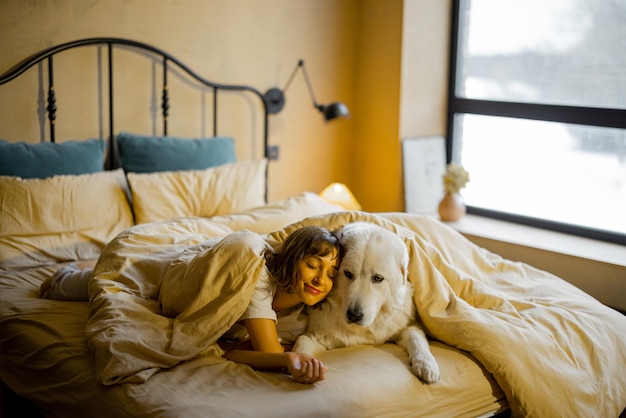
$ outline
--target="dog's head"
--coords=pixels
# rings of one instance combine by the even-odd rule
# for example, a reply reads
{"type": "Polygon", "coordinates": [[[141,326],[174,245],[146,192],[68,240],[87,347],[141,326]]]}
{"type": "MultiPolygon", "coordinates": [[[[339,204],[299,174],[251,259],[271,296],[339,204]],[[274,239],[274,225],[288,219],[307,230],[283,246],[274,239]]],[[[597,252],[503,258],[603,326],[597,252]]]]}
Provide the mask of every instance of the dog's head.
{"type": "Polygon", "coordinates": [[[370,326],[381,312],[396,308],[404,303],[408,285],[407,277],[409,256],[407,248],[401,238],[392,232],[374,224],[365,222],[354,222],[343,227],[336,232],[346,251],[341,263],[338,276],[336,280],[336,291],[342,296],[342,302],[347,321],[365,327],[370,326]]]}

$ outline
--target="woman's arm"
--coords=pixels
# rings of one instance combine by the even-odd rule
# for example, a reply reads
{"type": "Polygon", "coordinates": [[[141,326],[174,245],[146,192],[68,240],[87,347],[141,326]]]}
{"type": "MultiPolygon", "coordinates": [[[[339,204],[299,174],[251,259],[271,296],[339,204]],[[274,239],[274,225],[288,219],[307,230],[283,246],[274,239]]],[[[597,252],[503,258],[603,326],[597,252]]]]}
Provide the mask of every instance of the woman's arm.
{"type": "Polygon", "coordinates": [[[307,354],[291,352],[277,353],[270,353],[236,349],[226,353],[226,358],[239,363],[246,364],[257,370],[274,370],[286,368],[294,379],[301,383],[315,383],[324,379],[327,368],[321,361],[307,354]]]}
{"type": "Polygon", "coordinates": [[[270,319],[260,318],[253,318],[242,321],[248,331],[250,343],[252,347],[252,350],[257,351],[271,353],[281,353],[285,350],[280,343],[276,327],[275,321],[270,319]]]}
{"type": "Polygon", "coordinates": [[[235,349],[228,352],[225,358],[239,363],[246,364],[258,370],[275,370],[283,368],[287,368],[294,379],[302,383],[314,383],[325,378],[326,367],[320,360],[306,354],[291,352],[285,352],[279,341],[274,321],[269,319],[256,318],[243,321],[249,332],[252,350],[235,349]]]}

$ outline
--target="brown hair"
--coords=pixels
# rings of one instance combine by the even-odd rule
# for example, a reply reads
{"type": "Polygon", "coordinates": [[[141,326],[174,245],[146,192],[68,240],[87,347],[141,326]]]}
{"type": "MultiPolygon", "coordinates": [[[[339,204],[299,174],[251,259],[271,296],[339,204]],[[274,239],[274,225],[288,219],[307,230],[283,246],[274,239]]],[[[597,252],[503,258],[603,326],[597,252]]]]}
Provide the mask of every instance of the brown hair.
{"type": "Polygon", "coordinates": [[[317,226],[306,226],[295,231],[288,236],[279,252],[268,256],[267,264],[270,272],[275,279],[279,288],[291,293],[297,288],[297,278],[295,274],[298,265],[305,257],[312,256],[317,256],[324,257],[335,251],[340,261],[345,252],[343,246],[339,242],[338,237],[325,228],[317,226]]]}

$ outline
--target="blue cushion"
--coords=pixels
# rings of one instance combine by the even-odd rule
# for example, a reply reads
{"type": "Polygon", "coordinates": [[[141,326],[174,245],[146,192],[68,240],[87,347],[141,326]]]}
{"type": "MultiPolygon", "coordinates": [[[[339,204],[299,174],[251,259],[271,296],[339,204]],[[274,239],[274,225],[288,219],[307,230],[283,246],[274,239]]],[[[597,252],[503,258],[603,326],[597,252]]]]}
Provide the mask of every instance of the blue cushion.
{"type": "Polygon", "coordinates": [[[218,137],[199,139],[191,139],[171,137],[153,137],[121,132],[117,138],[121,166],[128,172],[142,173],[168,171],[199,170],[236,161],[234,142],[232,138],[218,137]]]}
{"type": "Polygon", "coordinates": [[[64,174],[76,175],[103,171],[104,159],[104,142],[98,139],[91,139],[82,141],[68,141],[60,143],[27,143],[23,142],[15,143],[0,140],[0,175],[18,176],[24,178],[44,178],[64,174]]]}

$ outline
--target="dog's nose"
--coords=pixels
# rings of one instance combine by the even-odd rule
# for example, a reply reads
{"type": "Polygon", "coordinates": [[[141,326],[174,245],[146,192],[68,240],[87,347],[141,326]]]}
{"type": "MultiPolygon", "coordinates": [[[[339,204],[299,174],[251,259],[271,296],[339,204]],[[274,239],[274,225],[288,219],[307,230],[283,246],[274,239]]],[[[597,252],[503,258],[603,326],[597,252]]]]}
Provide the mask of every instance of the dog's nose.
{"type": "Polygon", "coordinates": [[[353,308],[349,308],[346,313],[347,318],[350,323],[356,323],[358,324],[362,320],[364,315],[362,309],[359,307],[355,307],[353,308]]]}

